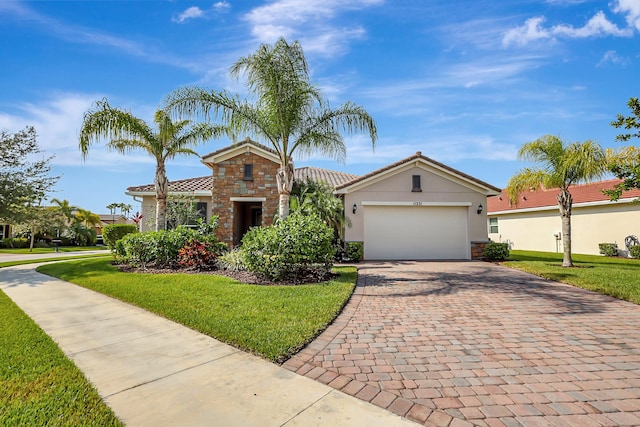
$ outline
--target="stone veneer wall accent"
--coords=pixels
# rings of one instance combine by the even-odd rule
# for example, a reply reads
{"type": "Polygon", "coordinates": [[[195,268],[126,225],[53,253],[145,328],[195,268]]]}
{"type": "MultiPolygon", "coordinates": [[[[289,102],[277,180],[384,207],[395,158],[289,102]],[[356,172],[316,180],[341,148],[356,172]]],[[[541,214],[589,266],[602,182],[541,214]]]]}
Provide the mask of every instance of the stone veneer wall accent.
{"type": "Polygon", "coordinates": [[[262,225],[271,225],[278,208],[278,196],[276,180],[276,173],[279,165],[265,158],[250,152],[246,152],[235,157],[213,165],[213,182],[212,213],[219,216],[219,227],[217,231],[218,238],[223,242],[232,245],[234,241],[234,202],[229,201],[231,197],[265,197],[267,201],[262,203],[262,225]],[[244,180],[244,164],[253,164],[253,181],[244,180]]]}
{"type": "Polygon", "coordinates": [[[484,259],[484,251],[486,246],[488,242],[482,241],[473,241],[475,242],[471,242],[471,259],[474,260],[479,260],[484,259]]]}

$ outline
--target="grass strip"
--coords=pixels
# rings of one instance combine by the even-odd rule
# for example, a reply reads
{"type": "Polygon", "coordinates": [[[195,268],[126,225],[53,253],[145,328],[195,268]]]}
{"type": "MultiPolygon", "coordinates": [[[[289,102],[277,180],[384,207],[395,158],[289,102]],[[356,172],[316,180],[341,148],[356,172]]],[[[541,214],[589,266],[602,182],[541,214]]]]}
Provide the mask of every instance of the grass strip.
{"type": "Polygon", "coordinates": [[[640,304],[640,260],[624,258],[577,254],[572,256],[575,266],[571,268],[561,267],[563,253],[556,253],[512,250],[509,259],[502,265],[537,275],[541,277],[573,285],[585,289],[594,291],[620,299],[640,304]]]}
{"type": "Polygon", "coordinates": [[[227,277],[208,274],[159,274],[123,273],[110,264],[110,260],[98,259],[45,265],[38,267],[38,271],[108,295],[143,308],[237,347],[278,363],[283,362],[318,335],[339,313],[348,300],[355,286],[357,274],[355,267],[340,267],[335,270],[340,274],[336,279],[319,284],[288,286],[264,286],[244,284],[227,277]]]}
{"type": "MultiPolygon", "coordinates": [[[[0,254],[39,254],[56,253],[55,248],[35,248],[31,251],[27,248],[0,248],[0,254]]],[[[103,251],[108,251],[109,248],[106,246],[95,246],[79,247],[72,246],[68,247],[59,247],[57,252],[73,252],[96,251],[98,250],[103,251]]]]}
{"type": "Polygon", "coordinates": [[[26,260],[20,260],[12,261],[0,262],[0,268],[13,266],[27,264],[47,262],[60,261],[70,260],[77,259],[94,258],[99,257],[106,257],[111,255],[109,252],[104,254],[96,254],[78,255],[62,257],[41,258],[37,258],[26,260]]]}
{"type": "Polygon", "coordinates": [[[0,291],[0,425],[15,426],[119,426],[123,425],[100,398],[97,392],[80,371],[63,353],[55,343],[23,312],[4,293],[0,291]]]}

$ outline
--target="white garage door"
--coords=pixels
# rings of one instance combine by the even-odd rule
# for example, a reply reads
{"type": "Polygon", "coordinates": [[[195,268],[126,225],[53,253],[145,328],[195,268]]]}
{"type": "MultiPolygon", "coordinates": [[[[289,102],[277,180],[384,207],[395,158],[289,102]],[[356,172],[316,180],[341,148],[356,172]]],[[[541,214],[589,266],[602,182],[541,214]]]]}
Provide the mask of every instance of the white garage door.
{"type": "Polygon", "coordinates": [[[368,260],[413,260],[446,259],[469,259],[470,244],[468,240],[467,223],[467,207],[413,206],[365,206],[364,211],[364,257],[368,260]]]}

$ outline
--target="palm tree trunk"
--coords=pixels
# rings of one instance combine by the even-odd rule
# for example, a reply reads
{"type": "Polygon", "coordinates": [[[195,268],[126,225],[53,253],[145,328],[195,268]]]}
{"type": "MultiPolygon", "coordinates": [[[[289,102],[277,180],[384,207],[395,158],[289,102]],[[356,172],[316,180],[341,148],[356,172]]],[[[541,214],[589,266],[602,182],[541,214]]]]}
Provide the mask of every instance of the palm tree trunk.
{"type": "Polygon", "coordinates": [[[289,214],[289,198],[293,187],[294,177],[294,167],[292,161],[280,166],[276,175],[279,198],[279,219],[285,219],[289,214]]]}
{"type": "Polygon", "coordinates": [[[561,213],[562,227],[563,251],[563,260],[562,267],[573,267],[571,248],[571,224],[572,202],[572,196],[568,190],[569,189],[562,189],[557,198],[559,208],[561,213]]]}
{"type": "Polygon", "coordinates": [[[166,214],[167,208],[168,186],[168,181],[164,164],[158,164],[156,170],[155,181],[154,179],[156,194],[156,225],[155,227],[156,231],[162,230],[166,230],[166,214]]]}

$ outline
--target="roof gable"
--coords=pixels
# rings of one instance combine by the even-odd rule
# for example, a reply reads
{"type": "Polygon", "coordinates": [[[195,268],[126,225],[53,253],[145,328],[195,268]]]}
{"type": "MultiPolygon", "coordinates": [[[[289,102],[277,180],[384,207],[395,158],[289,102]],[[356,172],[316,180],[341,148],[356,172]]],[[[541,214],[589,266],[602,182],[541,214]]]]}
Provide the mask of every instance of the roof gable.
{"type": "Polygon", "coordinates": [[[470,189],[488,196],[492,195],[496,195],[500,193],[500,189],[455,169],[438,162],[417,152],[416,154],[365,175],[352,180],[336,187],[336,192],[340,194],[344,194],[359,190],[372,184],[378,182],[412,167],[419,167],[470,189]]]}
{"type": "MultiPolygon", "coordinates": [[[[556,208],[558,204],[556,197],[559,192],[559,188],[546,189],[542,188],[534,191],[523,192],[519,197],[517,205],[512,205],[505,191],[496,196],[489,198],[487,202],[488,207],[486,212],[490,213],[506,211],[517,211],[550,207],[556,208]]],[[[601,190],[606,189],[611,189],[617,184],[622,181],[618,179],[614,179],[584,184],[570,186],[569,190],[573,198],[573,204],[592,203],[605,203],[610,201],[608,196],[604,195],[601,190]]],[[[623,193],[620,200],[628,199],[632,199],[640,197],[640,190],[634,189],[623,193]]]]}
{"type": "Polygon", "coordinates": [[[202,163],[210,167],[214,164],[219,163],[237,156],[241,154],[249,152],[262,157],[279,164],[280,160],[277,151],[253,141],[247,137],[244,141],[239,142],[202,156],[202,163]]]}

